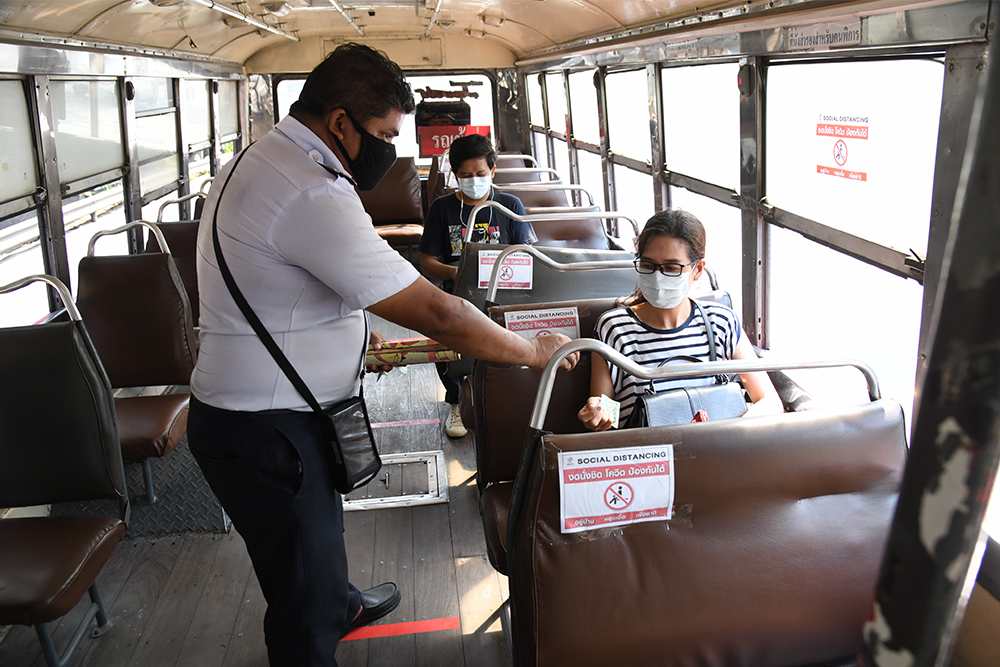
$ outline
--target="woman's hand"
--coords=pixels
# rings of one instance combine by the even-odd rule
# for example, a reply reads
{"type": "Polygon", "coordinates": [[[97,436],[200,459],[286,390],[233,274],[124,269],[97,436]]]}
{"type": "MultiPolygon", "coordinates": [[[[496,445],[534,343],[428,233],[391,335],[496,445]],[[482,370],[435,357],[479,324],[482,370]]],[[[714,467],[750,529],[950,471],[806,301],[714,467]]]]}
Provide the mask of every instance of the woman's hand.
{"type": "MultiPolygon", "coordinates": [[[[382,342],[388,340],[385,336],[375,330],[371,330],[370,333],[369,346],[374,350],[380,350],[382,342]]],[[[381,366],[372,364],[365,369],[369,372],[374,373],[382,372],[386,373],[391,371],[393,367],[389,365],[383,365],[381,366]]]]}
{"type": "Polygon", "coordinates": [[[606,411],[601,406],[601,396],[591,396],[588,400],[586,405],[578,412],[578,418],[585,426],[589,431],[605,431],[611,428],[612,424],[610,417],[606,411]]]}

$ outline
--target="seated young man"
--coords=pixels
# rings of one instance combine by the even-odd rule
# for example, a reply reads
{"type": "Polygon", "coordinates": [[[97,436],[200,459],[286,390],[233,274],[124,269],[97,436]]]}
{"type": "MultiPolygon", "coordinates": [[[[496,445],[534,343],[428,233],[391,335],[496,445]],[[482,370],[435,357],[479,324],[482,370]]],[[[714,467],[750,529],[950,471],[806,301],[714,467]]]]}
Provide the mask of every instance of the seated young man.
{"type": "MultiPolygon", "coordinates": [[[[438,281],[449,291],[457,274],[457,267],[472,210],[475,206],[488,200],[495,201],[516,214],[525,216],[525,210],[518,197],[497,191],[491,186],[498,155],[489,138],[481,135],[470,135],[456,139],[451,145],[449,152],[450,163],[459,183],[459,191],[436,199],[430,206],[425,217],[423,234],[419,246],[421,254],[421,270],[427,276],[438,281]]],[[[473,242],[509,245],[520,244],[535,244],[537,238],[530,223],[512,220],[492,207],[479,212],[474,223],[473,242]]],[[[451,407],[445,430],[449,437],[462,438],[467,432],[461,420],[458,407],[460,378],[447,375],[447,364],[438,362],[437,369],[446,390],[446,401],[451,407]]]]}

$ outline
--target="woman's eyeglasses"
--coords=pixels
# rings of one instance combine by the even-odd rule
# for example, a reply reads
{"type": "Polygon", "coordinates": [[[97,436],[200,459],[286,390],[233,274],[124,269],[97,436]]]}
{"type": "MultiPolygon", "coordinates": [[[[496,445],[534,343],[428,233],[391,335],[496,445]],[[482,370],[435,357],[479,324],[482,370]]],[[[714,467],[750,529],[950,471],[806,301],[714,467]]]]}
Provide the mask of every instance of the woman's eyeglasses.
{"type": "Polygon", "coordinates": [[[645,259],[640,258],[634,260],[635,270],[641,274],[651,274],[657,271],[665,276],[674,277],[680,276],[683,272],[684,268],[695,264],[698,262],[691,262],[687,264],[681,264],[673,262],[658,264],[649,261],[645,259]]]}

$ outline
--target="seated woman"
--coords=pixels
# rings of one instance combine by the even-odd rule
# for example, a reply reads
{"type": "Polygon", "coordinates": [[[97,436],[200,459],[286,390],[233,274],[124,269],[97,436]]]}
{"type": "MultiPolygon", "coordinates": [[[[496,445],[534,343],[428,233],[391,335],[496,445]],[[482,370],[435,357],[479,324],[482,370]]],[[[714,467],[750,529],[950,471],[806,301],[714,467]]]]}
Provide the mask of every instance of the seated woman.
{"type": "MultiPolygon", "coordinates": [[[[705,264],[705,229],[696,217],[679,209],[667,209],[651,217],[636,242],[636,269],[639,274],[638,289],[620,301],[621,306],[602,314],[593,335],[641,366],[654,367],[672,357],[683,355],[710,360],[706,325],[688,295],[690,287],[702,274],[705,264]]],[[[602,393],[621,402],[619,423],[624,424],[632,411],[635,399],[650,383],[632,376],[609,364],[598,353],[592,353],[591,397],[577,415],[589,430],[604,431],[612,426],[609,416],[600,406],[602,393]]],[[[714,331],[717,359],[756,359],[756,354],[748,338],[742,334],[739,319],[732,310],[720,304],[705,302],[704,306],[714,331]]],[[[782,404],[766,372],[740,373],[740,378],[753,403],[745,415],[782,413],[782,404]]],[[[714,380],[710,377],[653,381],[656,393],[669,389],[711,384],[714,380]]]]}
{"type": "MultiPolygon", "coordinates": [[[[518,197],[495,191],[491,184],[498,155],[489,138],[481,135],[468,135],[454,140],[449,149],[449,159],[459,185],[459,192],[440,197],[432,202],[425,217],[424,229],[419,246],[422,273],[440,282],[450,291],[448,283],[454,281],[472,208],[488,200],[497,202],[517,215],[525,216],[525,210],[518,197]]],[[[512,220],[492,207],[479,212],[474,223],[473,242],[504,245],[533,244],[538,240],[530,223],[512,220]]],[[[451,407],[445,430],[449,437],[463,437],[467,431],[462,423],[458,404],[461,379],[447,375],[447,364],[438,362],[438,371],[446,390],[446,401],[451,407]]]]}

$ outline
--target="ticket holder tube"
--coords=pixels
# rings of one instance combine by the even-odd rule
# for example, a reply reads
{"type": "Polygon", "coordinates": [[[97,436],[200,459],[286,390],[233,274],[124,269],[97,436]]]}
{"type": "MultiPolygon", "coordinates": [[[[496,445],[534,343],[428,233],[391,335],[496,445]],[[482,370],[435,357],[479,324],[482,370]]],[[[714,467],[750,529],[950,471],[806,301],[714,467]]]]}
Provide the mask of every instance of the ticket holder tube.
{"type": "MultiPolygon", "coordinates": [[[[508,565],[507,574],[511,591],[515,590],[515,542],[517,535],[517,524],[527,493],[528,478],[538,452],[549,402],[559,364],[572,353],[597,352],[608,361],[631,375],[643,380],[652,380],[664,378],[679,379],[748,372],[788,370],[850,366],[857,368],[865,377],[870,401],[880,400],[881,396],[877,379],[871,367],[857,360],[806,361],[798,362],[767,360],[735,360],[679,364],[673,364],[668,367],[647,367],[637,364],[604,343],[593,339],[577,339],[562,346],[551,357],[542,372],[513,488],[507,522],[506,536],[508,565]]],[[[516,665],[520,659],[515,628],[516,622],[509,623],[511,630],[512,651],[516,665]]],[[[511,604],[511,614],[516,616],[516,608],[511,604]]]]}
{"type": "MultiPolygon", "coordinates": [[[[616,212],[558,212],[528,215],[522,216],[511,211],[498,202],[487,200],[473,208],[469,217],[469,221],[474,221],[479,212],[485,208],[495,208],[510,219],[523,222],[538,222],[550,220],[583,220],[596,218],[609,219],[623,219],[630,222],[637,237],[639,233],[638,224],[634,219],[622,213],[616,212]]],[[[474,230],[474,225],[470,224],[467,228],[464,243],[471,243],[474,230]]]]}

